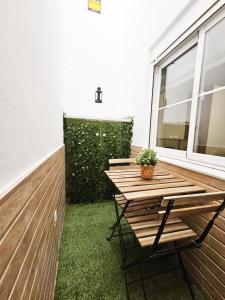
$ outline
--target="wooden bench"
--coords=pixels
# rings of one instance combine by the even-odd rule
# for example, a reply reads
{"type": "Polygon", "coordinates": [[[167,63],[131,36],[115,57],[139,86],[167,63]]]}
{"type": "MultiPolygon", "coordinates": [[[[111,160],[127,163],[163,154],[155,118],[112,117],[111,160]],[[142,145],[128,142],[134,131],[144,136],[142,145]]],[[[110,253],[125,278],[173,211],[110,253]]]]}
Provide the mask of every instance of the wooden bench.
{"type": "MultiPolygon", "coordinates": [[[[152,259],[159,258],[170,255],[177,255],[178,257],[183,276],[187,284],[192,299],[195,299],[194,291],[186,273],[181,254],[181,252],[193,248],[199,248],[202,244],[213,226],[215,221],[219,215],[225,208],[225,191],[221,192],[217,192],[197,194],[164,197],[161,203],[161,209],[159,210],[155,219],[146,221],[142,221],[134,223],[131,222],[130,225],[141,247],[147,247],[147,251],[143,252],[142,256],[130,262],[124,264],[123,267],[126,270],[132,266],[145,264],[152,259]],[[184,216],[196,214],[203,214],[210,212],[215,212],[199,236],[188,224],[186,224],[182,219],[184,216]],[[166,248],[162,248],[162,244],[167,244],[166,248]]],[[[141,277],[143,289],[144,290],[143,278],[141,277]]]]}
{"type": "Polygon", "coordinates": [[[132,229],[139,242],[142,247],[151,246],[155,243],[157,237],[159,237],[158,244],[177,241],[183,239],[196,237],[197,235],[193,229],[183,222],[182,217],[189,215],[199,214],[199,215],[211,212],[219,212],[217,216],[216,213],[209,222],[210,225],[207,229],[207,234],[213,225],[215,220],[224,208],[223,204],[225,197],[225,192],[214,192],[212,193],[207,193],[187,195],[164,197],[161,203],[161,209],[158,210],[156,220],[149,221],[146,224],[146,221],[135,223],[130,223],[132,229]],[[159,236],[159,230],[163,230],[159,236]],[[210,222],[213,220],[212,225],[210,222]]]}

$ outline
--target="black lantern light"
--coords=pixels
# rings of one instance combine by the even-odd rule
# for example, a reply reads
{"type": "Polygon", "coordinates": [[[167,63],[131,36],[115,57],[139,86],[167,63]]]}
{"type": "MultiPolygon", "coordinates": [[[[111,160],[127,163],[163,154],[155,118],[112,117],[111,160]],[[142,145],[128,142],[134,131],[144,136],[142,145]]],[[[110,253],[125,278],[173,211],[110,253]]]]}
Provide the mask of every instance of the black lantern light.
{"type": "Polygon", "coordinates": [[[95,102],[98,103],[102,103],[102,94],[103,94],[100,87],[98,87],[95,93],[95,102]]]}

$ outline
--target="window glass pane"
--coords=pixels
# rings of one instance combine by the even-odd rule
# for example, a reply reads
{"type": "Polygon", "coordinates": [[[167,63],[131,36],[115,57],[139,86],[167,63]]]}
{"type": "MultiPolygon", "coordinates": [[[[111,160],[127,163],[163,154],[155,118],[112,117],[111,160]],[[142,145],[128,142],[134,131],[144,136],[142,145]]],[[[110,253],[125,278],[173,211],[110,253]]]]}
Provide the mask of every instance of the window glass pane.
{"type": "Polygon", "coordinates": [[[196,46],[190,50],[174,61],[164,68],[162,69],[161,74],[160,102],[160,107],[162,107],[192,98],[193,83],[194,75],[195,64],[196,52],[196,46]]]}
{"type": "Polygon", "coordinates": [[[200,98],[197,119],[197,123],[195,135],[194,152],[212,155],[221,156],[225,156],[225,92],[224,90],[200,98]]]}
{"type": "Polygon", "coordinates": [[[163,109],[159,111],[158,123],[157,142],[157,146],[160,147],[182,150],[187,151],[187,144],[189,128],[191,101],[184,103],[178,105],[163,109]]]}
{"type": "Polygon", "coordinates": [[[225,86],[225,19],[223,19],[206,33],[205,42],[205,49],[203,63],[202,76],[201,85],[200,89],[201,93],[218,88],[218,87],[225,86]]]}

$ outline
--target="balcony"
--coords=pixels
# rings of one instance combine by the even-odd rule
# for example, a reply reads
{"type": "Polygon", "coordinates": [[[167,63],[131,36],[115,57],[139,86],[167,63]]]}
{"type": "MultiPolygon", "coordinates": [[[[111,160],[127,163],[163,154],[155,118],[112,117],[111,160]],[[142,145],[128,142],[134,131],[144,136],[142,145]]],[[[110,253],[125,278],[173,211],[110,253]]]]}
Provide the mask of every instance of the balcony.
{"type": "Polygon", "coordinates": [[[0,292],[0,300],[35,300],[150,299],[196,299],[225,300],[225,215],[223,209],[225,182],[225,6],[224,0],[122,1],[89,0],[65,1],[50,0],[28,1],[0,1],[0,292]],[[152,179],[145,180],[135,159],[145,148],[148,153],[155,151],[157,159],[152,179]]]}

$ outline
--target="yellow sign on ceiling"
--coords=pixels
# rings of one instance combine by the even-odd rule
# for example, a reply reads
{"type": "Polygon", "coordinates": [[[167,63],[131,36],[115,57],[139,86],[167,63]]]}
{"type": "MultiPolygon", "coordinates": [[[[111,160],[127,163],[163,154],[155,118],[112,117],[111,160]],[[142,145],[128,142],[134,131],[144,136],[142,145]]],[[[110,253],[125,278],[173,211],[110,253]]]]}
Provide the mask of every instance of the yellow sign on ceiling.
{"type": "Polygon", "coordinates": [[[101,13],[101,0],[88,0],[88,9],[92,11],[97,13],[101,13]]]}

